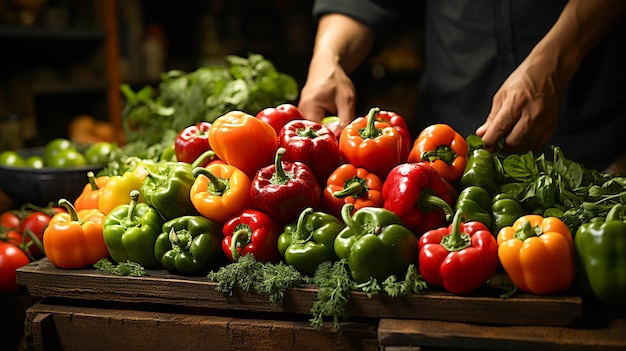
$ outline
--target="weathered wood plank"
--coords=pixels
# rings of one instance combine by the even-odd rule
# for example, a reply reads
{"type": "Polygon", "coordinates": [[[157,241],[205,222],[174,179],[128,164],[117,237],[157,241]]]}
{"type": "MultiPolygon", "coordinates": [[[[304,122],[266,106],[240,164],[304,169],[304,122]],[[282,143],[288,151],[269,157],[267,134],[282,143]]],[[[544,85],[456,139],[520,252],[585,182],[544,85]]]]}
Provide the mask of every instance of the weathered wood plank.
{"type": "MultiPolygon", "coordinates": [[[[315,287],[293,289],[286,296],[281,306],[273,306],[265,295],[237,290],[230,297],[215,290],[218,284],[209,282],[205,277],[187,277],[171,274],[164,270],[149,270],[149,275],[142,277],[118,277],[92,269],[64,270],[55,268],[46,258],[18,269],[17,274],[18,283],[27,287],[29,294],[40,297],[58,297],[72,299],[192,306],[202,308],[288,313],[308,315],[317,295],[315,287]]],[[[582,316],[582,300],[580,296],[570,295],[539,296],[528,294],[518,294],[508,299],[499,298],[500,291],[484,290],[468,296],[457,296],[441,291],[431,289],[423,293],[394,298],[381,294],[368,298],[365,293],[353,292],[348,310],[352,317],[379,318],[422,319],[489,324],[536,325],[569,325],[582,316]]]]}
{"type": "Polygon", "coordinates": [[[82,306],[49,304],[44,301],[34,305],[27,310],[26,326],[30,333],[27,337],[33,349],[92,350],[203,350],[295,350],[299,351],[308,350],[361,350],[374,351],[369,345],[377,344],[376,324],[356,323],[342,323],[339,331],[329,327],[321,331],[313,330],[306,321],[291,321],[269,320],[172,313],[126,309],[117,309],[95,308],[82,306]]]}
{"type": "Polygon", "coordinates": [[[378,334],[379,343],[386,349],[393,346],[414,345],[433,347],[460,348],[474,348],[486,350],[599,350],[605,351],[626,349],[626,318],[608,318],[592,321],[580,321],[577,325],[560,327],[556,326],[490,326],[464,323],[421,320],[408,320],[388,319],[380,319],[378,334]]]}

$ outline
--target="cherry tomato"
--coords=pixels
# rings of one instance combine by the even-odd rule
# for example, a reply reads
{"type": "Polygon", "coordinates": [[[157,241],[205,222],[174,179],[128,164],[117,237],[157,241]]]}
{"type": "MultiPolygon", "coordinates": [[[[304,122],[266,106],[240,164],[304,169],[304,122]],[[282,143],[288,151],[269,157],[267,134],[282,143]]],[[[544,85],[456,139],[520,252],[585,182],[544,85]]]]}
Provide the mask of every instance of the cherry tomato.
{"type": "MultiPolygon", "coordinates": [[[[25,243],[26,241],[27,245],[31,240],[27,235],[26,230],[30,230],[42,243],[43,241],[43,235],[44,231],[48,224],[52,216],[40,211],[34,211],[25,217],[22,222],[20,227],[20,231],[22,235],[26,235],[25,243]]],[[[36,245],[32,245],[30,249],[32,255],[35,257],[42,255],[41,251],[36,245]]]]}
{"type": "Polygon", "coordinates": [[[0,225],[5,228],[11,229],[12,228],[19,228],[20,224],[20,218],[15,211],[4,211],[0,216],[0,225]]]}
{"type": "Polygon", "coordinates": [[[21,233],[16,230],[7,230],[2,236],[2,240],[15,245],[19,247],[21,247],[23,238],[22,237],[21,233]]]}
{"type": "Polygon", "coordinates": [[[16,269],[17,269],[31,262],[28,257],[19,247],[7,242],[0,242],[0,292],[17,292],[19,289],[16,279],[16,269]]]}

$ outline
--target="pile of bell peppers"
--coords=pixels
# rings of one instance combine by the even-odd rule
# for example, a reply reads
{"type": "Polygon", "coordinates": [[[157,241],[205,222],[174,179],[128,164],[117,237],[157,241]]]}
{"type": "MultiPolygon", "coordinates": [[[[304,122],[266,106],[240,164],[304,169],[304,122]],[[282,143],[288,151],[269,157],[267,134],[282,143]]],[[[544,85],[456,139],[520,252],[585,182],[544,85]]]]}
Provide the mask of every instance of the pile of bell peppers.
{"type": "Polygon", "coordinates": [[[135,165],[118,176],[90,175],[82,194],[71,204],[63,204],[69,211],[51,222],[44,245],[50,261],[60,268],[81,268],[104,256],[117,262],[134,261],[148,268],[163,268],[183,275],[202,275],[250,253],[260,262],[284,262],[311,276],[322,262],[343,260],[352,279],[358,283],[404,275],[410,264],[416,265],[427,284],[461,296],[482,287],[500,268],[521,291],[534,294],[553,294],[571,289],[577,269],[588,292],[606,304],[619,305],[624,301],[626,272],[608,271],[610,265],[623,264],[626,248],[618,242],[625,236],[623,208],[614,210],[609,217],[582,225],[575,238],[558,218],[537,216],[523,208],[518,198],[495,187],[496,165],[490,151],[473,146],[449,125],[433,125],[424,129],[413,142],[406,121],[397,113],[374,108],[336,134],[322,123],[305,120],[297,107],[287,104],[262,110],[256,116],[235,110],[207,123],[198,124],[181,131],[176,142],[176,160],[135,160],[135,165]],[[60,223],[69,223],[73,229],[61,230],[60,223]],[[602,274],[588,273],[602,269],[602,274]]]}

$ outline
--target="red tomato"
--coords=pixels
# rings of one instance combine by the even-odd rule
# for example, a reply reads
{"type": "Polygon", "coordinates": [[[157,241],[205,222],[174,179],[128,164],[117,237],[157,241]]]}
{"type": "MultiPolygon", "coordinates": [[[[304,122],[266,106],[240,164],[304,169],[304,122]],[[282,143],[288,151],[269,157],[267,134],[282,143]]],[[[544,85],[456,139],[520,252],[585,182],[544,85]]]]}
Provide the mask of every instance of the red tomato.
{"type": "Polygon", "coordinates": [[[9,230],[2,235],[2,239],[7,242],[15,245],[19,247],[22,243],[23,238],[21,234],[21,233],[16,230],[9,230]]]}
{"type": "Polygon", "coordinates": [[[0,242],[0,292],[17,292],[19,289],[16,279],[16,269],[30,263],[28,256],[18,247],[10,243],[4,242],[0,242]]]}
{"type": "Polygon", "coordinates": [[[4,211],[0,216],[0,225],[5,228],[9,228],[9,229],[13,228],[17,229],[20,225],[20,218],[15,211],[4,211]]]}
{"type": "MultiPolygon", "coordinates": [[[[26,230],[30,230],[42,243],[44,231],[48,224],[52,216],[40,211],[34,211],[25,217],[21,224],[20,229],[21,234],[26,236],[26,243],[29,243],[31,240],[29,236],[27,235],[26,230]]],[[[35,258],[43,254],[36,245],[32,245],[30,251],[35,258]]]]}

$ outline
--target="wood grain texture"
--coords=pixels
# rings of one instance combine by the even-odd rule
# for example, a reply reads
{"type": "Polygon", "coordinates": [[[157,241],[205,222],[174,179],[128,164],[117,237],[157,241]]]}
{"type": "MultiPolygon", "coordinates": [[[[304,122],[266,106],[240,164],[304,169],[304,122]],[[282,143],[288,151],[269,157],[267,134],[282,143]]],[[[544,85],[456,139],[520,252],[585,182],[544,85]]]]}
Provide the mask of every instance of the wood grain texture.
{"type": "MultiPolygon", "coordinates": [[[[317,297],[317,291],[314,286],[294,289],[288,292],[281,306],[271,304],[267,296],[252,292],[235,290],[231,296],[216,291],[217,284],[209,282],[205,277],[187,277],[171,274],[164,270],[149,270],[146,277],[118,277],[92,269],[64,270],[56,268],[45,258],[18,269],[17,274],[18,283],[27,287],[29,294],[39,297],[54,297],[67,299],[109,301],[128,303],[146,303],[217,309],[284,313],[310,315],[310,310],[317,297]]],[[[502,325],[571,325],[582,316],[582,300],[580,296],[570,295],[539,296],[527,294],[518,294],[508,299],[499,298],[501,291],[487,289],[468,296],[455,296],[445,292],[431,289],[419,294],[393,298],[382,293],[369,299],[365,293],[353,292],[349,305],[350,317],[377,318],[420,319],[502,325]]]]}
{"type": "Polygon", "coordinates": [[[95,308],[69,304],[65,305],[51,304],[44,301],[34,305],[27,310],[26,325],[26,338],[34,350],[131,350],[135,351],[150,350],[294,350],[302,351],[307,350],[362,350],[373,351],[377,349],[376,332],[376,324],[354,323],[342,323],[340,330],[329,328],[319,331],[312,329],[306,321],[273,320],[226,317],[128,309],[102,308],[95,308]]]}
{"type": "Polygon", "coordinates": [[[379,343],[387,349],[393,346],[416,345],[431,347],[462,348],[474,348],[486,350],[626,350],[626,318],[607,318],[602,320],[587,321],[577,325],[565,327],[549,326],[491,326],[463,323],[420,320],[414,320],[380,319],[378,334],[379,343]]]}

